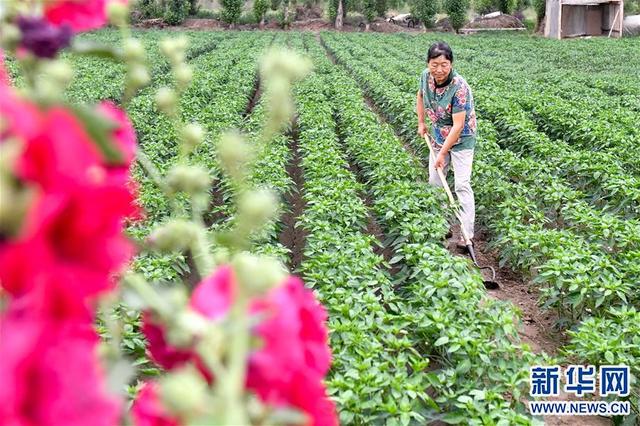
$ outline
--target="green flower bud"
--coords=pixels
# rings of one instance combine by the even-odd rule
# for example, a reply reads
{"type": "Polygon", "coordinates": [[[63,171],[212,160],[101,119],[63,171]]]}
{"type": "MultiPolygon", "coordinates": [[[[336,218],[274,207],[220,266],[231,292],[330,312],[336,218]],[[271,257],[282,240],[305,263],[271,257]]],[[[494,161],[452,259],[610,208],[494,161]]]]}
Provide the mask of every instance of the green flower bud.
{"type": "Polygon", "coordinates": [[[129,10],[127,4],[117,0],[113,0],[108,3],[107,8],[107,15],[111,23],[116,26],[121,27],[127,25],[129,10]]]}
{"type": "Polygon", "coordinates": [[[180,348],[187,348],[192,346],[197,338],[205,333],[208,326],[208,322],[202,315],[187,308],[180,312],[175,318],[175,322],[170,326],[167,334],[167,338],[170,344],[180,348]]]}
{"type": "Polygon", "coordinates": [[[169,116],[173,116],[175,114],[177,105],[177,96],[175,92],[171,89],[167,87],[160,87],[155,96],[155,100],[159,110],[169,116]]]}
{"type": "Polygon", "coordinates": [[[171,413],[176,413],[183,419],[187,419],[204,410],[204,406],[206,399],[207,383],[200,373],[193,367],[190,366],[166,375],[160,379],[160,395],[164,405],[168,408],[171,413]]]}
{"type": "Polygon", "coordinates": [[[203,141],[204,137],[204,130],[199,124],[191,123],[184,126],[181,133],[182,141],[190,150],[194,148],[199,145],[203,141]]]}
{"type": "Polygon", "coordinates": [[[304,58],[296,53],[288,50],[280,49],[272,49],[262,59],[260,68],[263,78],[268,80],[277,76],[282,76],[287,80],[293,82],[301,79],[309,73],[312,68],[312,63],[308,58],[304,58]]]}
{"type": "Polygon", "coordinates": [[[59,87],[62,92],[65,89],[71,81],[73,77],[73,69],[66,61],[60,60],[56,60],[42,64],[42,71],[44,76],[50,80],[52,84],[59,87]]]}
{"type": "Polygon", "coordinates": [[[182,251],[186,250],[194,239],[196,239],[198,230],[195,224],[184,220],[176,219],[164,224],[156,228],[151,234],[148,239],[151,245],[158,250],[163,252],[182,251]]]}
{"type": "Polygon", "coordinates": [[[232,177],[238,179],[244,174],[247,163],[251,160],[251,149],[238,132],[229,132],[224,134],[218,146],[218,155],[221,164],[225,171],[232,177]]]}
{"type": "Polygon", "coordinates": [[[282,284],[285,280],[288,274],[284,266],[278,260],[263,256],[259,256],[246,252],[242,252],[234,257],[232,264],[240,282],[247,291],[251,292],[252,295],[261,295],[282,284]]]}
{"type": "Polygon", "coordinates": [[[260,227],[268,221],[276,216],[278,209],[278,203],[276,195],[271,191],[267,189],[251,190],[242,194],[238,202],[238,208],[239,216],[243,222],[247,223],[251,229],[255,229],[260,227]]]}
{"type": "Polygon", "coordinates": [[[147,85],[150,81],[150,76],[148,71],[146,67],[142,65],[134,65],[129,71],[127,77],[128,83],[136,89],[147,85]]]}
{"type": "MultiPolygon", "coordinates": [[[[12,172],[16,160],[22,151],[23,146],[17,139],[8,139],[0,145],[0,233],[6,236],[10,236],[18,234],[27,215],[28,210],[32,204],[35,194],[35,189],[21,186],[16,179],[12,172]]],[[[3,124],[0,121],[0,129],[3,124]]]]}
{"type": "Polygon", "coordinates": [[[187,87],[191,81],[193,77],[193,72],[190,66],[184,64],[180,64],[175,68],[174,73],[176,79],[177,85],[181,90],[187,87]]]}
{"type": "Polygon", "coordinates": [[[144,61],[145,57],[145,50],[143,44],[137,39],[130,38],[125,40],[123,49],[124,57],[127,61],[136,62],[140,62],[144,61]]]}
{"type": "Polygon", "coordinates": [[[184,62],[185,58],[186,42],[184,37],[179,37],[172,39],[165,39],[160,42],[160,49],[163,53],[170,61],[174,66],[184,62]]]}
{"type": "Polygon", "coordinates": [[[8,49],[14,49],[19,43],[21,39],[21,33],[18,27],[16,25],[5,23],[0,27],[0,33],[1,31],[3,41],[3,45],[8,49]]]}
{"type": "Polygon", "coordinates": [[[267,127],[268,131],[274,132],[280,130],[283,124],[289,122],[294,112],[294,105],[290,94],[291,86],[289,82],[283,78],[278,77],[268,82],[267,93],[268,102],[271,107],[268,112],[268,116],[267,127]]]}
{"type": "Polygon", "coordinates": [[[204,168],[197,166],[179,165],[172,167],[167,176],[167,182],[169,186],[173,191],[178,192],[182,191],[188,194],[193,195],[204,192],[211,186],[211,179],[209,173],[204,168]]]}

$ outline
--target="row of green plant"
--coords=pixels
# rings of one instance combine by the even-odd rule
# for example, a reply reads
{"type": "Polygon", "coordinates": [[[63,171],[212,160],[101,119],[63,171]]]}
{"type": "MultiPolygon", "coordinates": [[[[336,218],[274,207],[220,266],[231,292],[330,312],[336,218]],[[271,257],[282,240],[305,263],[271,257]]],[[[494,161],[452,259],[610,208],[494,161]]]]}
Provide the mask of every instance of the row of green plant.
{"type": "MultiPolygon", "coordinates": [[[[436,412],[437,406],[427,393],[432,375],[426,371],[431,363],[425,352],[428,345],[414,327],[427,319],[430,306],[424,303],[420,310],[413,309],[395,294],[382,256],[375,254],[376,238],[364,232],[369,212],[360,195],[364,187],[349,170],[340,148],[333,118],[332,106],[323,88],[325,81],[322,75],[314,74],[306,79],[296,90],[299,131],[299,147],[304,178],[303,193],[305,209],[299,223],[306,233],[304,255],[301,271],[306,283],[318,291],[319,297],[329,311],[329,322],[333,362],[328,384],[329,391],[337,402],[341,421],[345,424],[418,424],[427,422],[429,412],[436,412]]],[[[314,63],[319,72],[322,65],[314,63]]]]}
{"type": "MultiPolygon", "coordinates": [[[[194,78],[182,97],[179,105],[172,105],[177,100],[175,91],[179,84],[171,73],[157,79],[159,84],[166,84],[162,90],[155,85],[144,90],[128,104],[128,113],[135,127],[142,154],[161,175],[173,175],[181,179],[179,166],[182,157],[177,145],[178,135],[173,122],[178,116],[181,123],[201,122],[204,126],[204,140],[190,156],[189,163],[200,165],[201,175],[190,177],[194,186],[217,184],[224,180],[215,157],[215,149],[223,131],[231,127],[239,127],[242,122],[242,115],[252,91],[257,68],[257,58],[272,39],[272,35],[256,35],[238,41],[232,33],[221,38],[217,48],[208,53],[195,57],[190,65],[194,78]],[[172,119],[165,113],[173,110],[177,117],[172,119]]],[[[134,238],[141,239],[149,237],[150,231],[165,219],[171,210],[171,203],[178,203],[187,214],[190,209],[183,194],[177,193],[172,200],[167,198],[141,166],[134,168],[133,175],[139,186],[139,201],[145,210],[145,220],[130,227],[129,232],[134,238]]],[[[183,277],[193,274],[193,267],[183,254],[142,251],[133,262],[132,269],[142,274],[148,280],[160,286],[167,286],[183,277]]],[[[144,338],[140,331],[140,313],[131,307],[122,305],[112,315],[125,322],[128,335],[123,336],[122,343],[126,354],[134,357],[143,374],[157,374],[145,354],[144,338]]],[[[215,214],[210,212],[217,206],[213,205],[204,219],[211,222],[215,214]]],[[[186,131],[200,133],[197,128],[183,126],[181,131],[186,131]]]]}

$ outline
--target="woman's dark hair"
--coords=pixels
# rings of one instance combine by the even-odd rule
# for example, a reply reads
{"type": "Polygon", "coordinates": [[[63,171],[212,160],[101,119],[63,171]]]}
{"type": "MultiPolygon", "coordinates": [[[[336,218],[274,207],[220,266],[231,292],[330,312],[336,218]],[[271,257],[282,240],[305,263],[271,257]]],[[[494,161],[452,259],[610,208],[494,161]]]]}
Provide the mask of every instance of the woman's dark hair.
{"type": "Polygon", "coordinates": [[[436,42],[431,45],[428,51],[427,58],[427,62],[438,57],[443,55],[447,59],[453,63],[453,53],[450,47],[447,43],[443,42],[436,42]]]}

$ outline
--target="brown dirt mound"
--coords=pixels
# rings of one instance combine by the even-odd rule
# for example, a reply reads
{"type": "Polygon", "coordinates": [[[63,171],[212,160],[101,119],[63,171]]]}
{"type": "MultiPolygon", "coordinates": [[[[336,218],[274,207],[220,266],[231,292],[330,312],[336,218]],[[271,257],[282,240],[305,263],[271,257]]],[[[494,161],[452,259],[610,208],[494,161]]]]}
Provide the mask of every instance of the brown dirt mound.
{"type": "Polygon", "coordinates": [[[316,31],[328,29],[332,28],[332,25],[328,22],[320,18],[316,18],[314,19],[310,19],[302,21],[295,21],[291,23],[291,29],[301,30],[316,31]]]}
{"type": "Polygon", "coordinates": [[[312,20],[316,19],[323,18],[323,9],[318,6],[308,6],[300,5],[296,7],[295,14],[295,21],[301,21],[312,20]]]}
{"type": "Polygon", "coordinates": [[[466,26],[466,28],[490,28],[488,29],[497,28],[521,28],[525,25],[518,19],[513,16],[505,14],[503,14],[493,18],[478,18],[473,21],[466,26]]]}
{"type": "Polygon", "coordinates": [[[134,27],[139,28],[165,28],[167,25],[162,18],[157,18],[153,19],[148,19],[142,20],[138,22],[134,25],[134,27]]]}
{"type": "Polygon", "coordinates": [[[186,19],[182,25],[184,28],[193,29],[203,29],[220,28],[224,27],[220,21],[213,19],[198,19],[192,18],[194,19],[186,19]]]}

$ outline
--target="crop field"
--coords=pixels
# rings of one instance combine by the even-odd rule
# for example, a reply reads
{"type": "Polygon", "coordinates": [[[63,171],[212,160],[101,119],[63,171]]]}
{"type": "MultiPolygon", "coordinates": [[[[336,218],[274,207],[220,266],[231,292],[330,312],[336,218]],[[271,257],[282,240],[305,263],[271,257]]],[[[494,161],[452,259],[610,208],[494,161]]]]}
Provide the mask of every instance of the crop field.
{"type": "MultiPolygon", "coordinates": [[[[556,41],[524,36],[404,34],[263,32],[185,32],[191,43],[186,57],[195,74],[181,101],[180,110],[184,122],[198,121],[206,130],[205,142],[194,151],[192,160],[207,169],[212,179],[211,203],[202,219],[212,231],[228,228],[236,213],[231,202],[235,189],[221,169],[214,153],[224,131],[236,127],[254,142],[266,113],[257,64],[270,46],[284,46],[311,59],[313,72],[294,87],[296,117],[286,133],[274,137],[257,155],[249,181],[272,189],[280,196],[281,215],[254,239],[260,252],[277,256],[314,291],[328,311],[332,365],[326,382],[342,424],[373,425],[424,424],[435,418],[449,423],[492,425],[525,425],[537,422],[527,411],[531,365],[629,365],[633,379],[629,397],[633,413],[625,420],[632,425],[640,412],[640,136],[640,43],[633,39],[599,39],[556,41]],[[455,68],[472,87],[478,118],[478,137],[472,179],[476,202],[481,259],[498,267],[498,291],[484,289],[482,274],[460,253],[446,247],[448,226],[454,222],[441,189],[428,186],[428,149],[416,131],[415,97],[429,44],[442,39],[453,47],[455,68]]],[[[158,48],[167,31],[142,31],[134,33],[145,45],[154,82],[126,103],[143,154],[164,174],[179,158],[176,132],[170,120],[156,109],[155,90],[170,79],[168,63],[158,48]]],[[[67,95],[72,102],[123,101],[124,65],[74,56],[75,77],[67,95]]],[[[197,280],[193,265],[186,256],[141,252],[132,267],[158,286],[169,286],[177,279],[197,280]]],[[[127,229],[132,238],[141,239],[170,215],[170,202],[139,166],[132,172],[140,187],[139,200],[146,218],[127,229]]],[[[142,376],[159,375],[159,370],[147,359],[139,312],[122,304],[113,314],[126,322],[122,349],[136,360],[142,376]]],[[[116,31],[104,30],[85,35],[86,39],[118,40],[116,31]]],[[[6,64],[18,87],[17,64],[9,58],[6,64]]],[[[584,422],[556,424],[614,424],[607,420],[590,418],[584,422]]]]}

